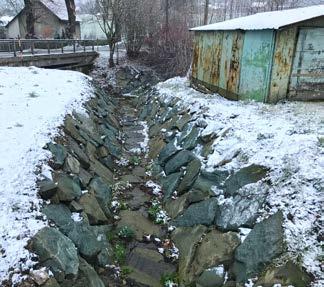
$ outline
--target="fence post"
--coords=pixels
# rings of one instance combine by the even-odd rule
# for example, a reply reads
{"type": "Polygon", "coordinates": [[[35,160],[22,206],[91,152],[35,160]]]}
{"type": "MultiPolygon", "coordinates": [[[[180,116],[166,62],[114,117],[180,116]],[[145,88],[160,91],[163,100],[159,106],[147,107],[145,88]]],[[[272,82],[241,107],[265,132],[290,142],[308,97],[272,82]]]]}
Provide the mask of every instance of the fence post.
{"type": "Polygon", "coordinates": [[[83,45],[84,49],[83,49],[85,53],[86,51],[86,43],[87,42],[83,41],[83,45]]]}
{"type": "Polygon", "coordinates": [[[31,52],[33,56],[34,54],[34,42],[32,39],[31,44],[31,52]]]}
{"type": "Polygon", "coordinates": [[[61,45],[61,51],[63,55],[64,52],[64,44],[62,40],[61,45]]]}
{"type": "Polygon", "coordinates": [[[50,54],[50,44],[51,43],[47,42],[47,46],[48,54],[50,54]]]}
{"type": "Polygon", "coordinates": [[[13,42],[14,56],[15,58],[17,56],[16,49],[16,43],[14,38],[13,42]]]}
{"type": "Polygon", "coordinates": [[[73,52],[76,53],[76,42],[77,41],[73,40],[73,52]]]}

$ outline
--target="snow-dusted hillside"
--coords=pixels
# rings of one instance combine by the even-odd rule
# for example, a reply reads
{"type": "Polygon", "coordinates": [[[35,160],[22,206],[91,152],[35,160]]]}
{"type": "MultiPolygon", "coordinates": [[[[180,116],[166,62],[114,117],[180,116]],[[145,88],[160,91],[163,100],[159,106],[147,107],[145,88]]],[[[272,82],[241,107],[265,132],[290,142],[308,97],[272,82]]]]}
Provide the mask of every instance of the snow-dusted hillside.
{"type": "Polygon", "coordinates": [[[82,110],[82,103],[93,94],[88,79],[85,75],[76,72],[40,69],[32,67],[28,68],[14,68],[0,67],[0,74],[0,236],[0,282],[5,278],[9,267],[21,267],[20,259],[26,259],[23,265],[27,267],[31,263],[28,259],[29,253],[24,248],[29,238],[46,224],[38,218],[39,214],[38,208],[40,203],[35,186],[36,176],[34,172],[37,165],[49,158],[49,153],[43,149],[44,145],[58,133],[57,127],[61,125],[66,114],[72,112],[73,109],[82,110]]]}
{"type": "MultiPolygon", "coordinates": [[[[201,159],[204,168],[211,172],[215,167],[235,171],[252,164],[257,164],[265,166],[271,170],[270,175],[271,183],[266,202],[260,213],[259,221],[281,209],[284,213],[284,223],[285,237],[290,257],[303,263],[307,270],[315,275],[317,279],[314,286],[324,286],[324,275],[321,269],[321,233],[323,229],[324,153],[324,103],[313,103],[291,102],[273,105],[251,102],[233,102],[216,95],[205,95],[190,88],[186,78],[173,78],[157,86],[160,97],[166,102],[173,101],[180,98],[179,105],[190,109],[189,113],[197,112],[197,121],[204,121],[206,127],[202,132],[207,135],[213,133],[219,135],[212,146],[213,153],[208,156],[207,160],[201,157],[201,148],[197,147],[194,152],[201,159]]],[[[232,199],[227,197],[224,202],[232,199]]]]}

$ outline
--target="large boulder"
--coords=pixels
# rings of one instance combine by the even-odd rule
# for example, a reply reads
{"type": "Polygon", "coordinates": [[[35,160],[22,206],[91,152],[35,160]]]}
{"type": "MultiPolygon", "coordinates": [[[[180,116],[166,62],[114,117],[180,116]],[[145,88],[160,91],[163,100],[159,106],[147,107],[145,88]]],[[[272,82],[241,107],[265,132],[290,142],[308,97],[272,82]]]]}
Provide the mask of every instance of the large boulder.
{"type": "Polygon", "coordinates": [[[112,190],[109,185],[104,182],[100,177],[97,177],[92,180],[91,181],[89,186],[94,192],[96,198],[101,208],[104,212],[107,217],[111,217],[111,212],[109,208],[112,198],[112,190]]]}
{"type": "Polygon", "coordinates": [[[238,195],[225,201],[222,205],[220,205],[215,219],[215,223],[220,229],[225,230],[238,230],[238,228],[243,226],[246,227],[251,228],[253,227],[258,216],[258,212],[265,200],[265,194],[259,193],[261,194],[238,195]]]}
{"type": "Polygon", "coordinates": [[[158,158],[158,161],[160,165],[164,166],[167,161],[173,156],[181,150],[175,145],[174,141],[172,141],[168,143],[161,151],[158,158]]]}
{"type": "Polygon", "coordinates": [[[47,144],[47,147],[52,154],[53,156],[53,161],[55,168],[57,168],[62,167],[67,156],[67,152],[64,146],[63,146],[59,144],[58,144],[51,143],[47,144]]]}
{"type": "Polygon", "coordinates": [[[226,273],[223,265],[219,265],[205,270],[198,279],[196,285],[198,287],[222,287],[225,281],[225,277],[226,273]]]}
{"type": "Polygon", "coordinates": [[[164,200],[165,200],[169,199],[176,190],[180,183],[181,178],[183,174],[183,172],[176,172],[178,173],[173,173],[161,179],[162,186],[162,190],[164,195],[164,200]]]}
{"type": "Polygon", "coordinates": [[[238,282],[244,282],[248,279],[258,275],[266,266],[272,262],[272,260],[281,255],[284,249],[283,221],[283,216],[282,212],[278,212],[267,219],[255,225],[255,226],[241,245],[237,249],[235,253],[234,273],[238,282]]]}
{"type": "Polygon", "coordinates": [[[134,281],[138,284],[146,286],[159,287],[161,286],[161,279],[163,275],[168,275],[173,274],[176,270],[175,266],[164,262],[164,258],[161,254],[154,250],[139,247],[135,247],[137,248],[133,249],[127,260],[127,266],[130,268],[131,272],[127,277],[134,281]]]}
{"type": "Polygon", "coordinates": [[[180,185],[178,186],[177,190],[179,194],[182,194],[187,191],[192,187],[198,176],[201,168],[201,163],[199,159],[194,159],[196,160],[191,161],[188,165],[183,178],[181,181],[180,185]]]}
{"type": "Polygon", "coordinates": [[[301,267],[291,261],[289,261],[284,264],[280,266],[270,266],[262,275],[257,281],[256,285],[261,285],[265,287],[271,287],[275,285],[290,286],[300,287],[309,286],[311,281],[311,276],[304,271],[301,267]]]}
{"type": "Polygon", "coordinates": [[[237,172],[232,175],[225,181],[224,186],[225,192],[227,196],[231,196],[235,195],[238,190],[242,187],[248,184],[255,183],[262,179],[266,177],[269,171],[269,169],[263,166],[259,165],[252,164],[252,165],[245,167],[241,169],[237,172]]]}
{"type": "Polygon", "coordinates": [[[185,166],[187,166],[188,163],[193,160],[197,158],[196,157],[192,152],[185,150],[183,150],[179,152],[174,156],[165,164],[165,168],[164,168],[166,175],[180,171],[181,168],[185,166]]]}
{"type": "Polygon", "coordinates": [[[31,242],[31,248],[33,252],[39,256],[39,262],[43,265],[49,268],[53,273],[55,277],[58,281],[62,281],[66,278],[76,278],[78,273],[79,261],[76,248],[72,241],[67,237],[57,230],[49,227],[45,227],[37,233],[31,242]]]}
{"type": "Polygon", "coordinates": [[[154,224],[150,220],[145,217],[138,211],[133,211],[125,210],[120,212],[120,216],[121,220],[118,223],[117,229],[121,229],[121,228],[126,226],[133,230],[135,234],[135,238],[140,241],[143,240],[143,236],[146,235],[152,235],[159,236],[161,235],[161,231],[160,227],[154,224]]]}
{"type": "Polygon", "coordinates": [[[235,250],[240,243],[239,237],[236,233],[232,232],[223,233],[217,230],[211,230],[203,239],[196,251],[194,260],[192,262],[192,266],[191,270],[192,274],[196,277],[200,276],[204,270],[218,265],[225,264],[229,264],[233,259],[235,250]]]}
{"type": "Polygon", "coordinates": [[[191,264],[195,254],[198,244],[203,236],[207,229],[204,225],[198,225],[194,227],[188,227],[176,228],[171,237],[179,251],[179,276],[180,282],[186,285],[190,284],[194,279],[193,273],[191,271],[191,264]]]}
{"type": "Polygon", "coordinates": [[[102,209],[98,201],[93,192],[90,192],[85,194],[79,199],[78,203],[82,206],[84,211],[87,215],[89,219],[90,224],[94,225],[99,224],[104,224],[108,223],[108,219],[106,215],[102,209]]]}
{"type": "Polygon", "coordinates": [[[184,213],[176,218],[172,223],[173,225],[181,227],[189,227],[200,224],[208,226],[212,225],[214,221],[218,207],[218,202],[216,198],[211,198],[204,201],[190,205],[184,212],[184,213]]]}
{"type": "Polygon", "coordinates": [[[59,200],[64,202],[67,201],[71,201],[81,196],[82,193],[81,190],[78,179],[74,177],[71,177],[65,174],[61,174],[57,175],[57,184],[58,190],[56,194],[59,200]]]}
{"type": "Polygon", "coordinates": [[[57,225],[55,226],[61,227],[68,224],[73,223],[72,214],[70,210],[66,205],[62,204],[51,204],[45,206],[42,211],[47,217],[47,219],[52,221],[57,225]]]}
{"type": "Polygon", "coordinates": [[[105,285],[96,272],[93,267],[88,264],[83,258],[79,257],[80,263],[79,267],[81,280],[80,282],[78,279],[77,283],[75,287],[81,287],[85,286],[90,287],[105,287],[105,285]]]}

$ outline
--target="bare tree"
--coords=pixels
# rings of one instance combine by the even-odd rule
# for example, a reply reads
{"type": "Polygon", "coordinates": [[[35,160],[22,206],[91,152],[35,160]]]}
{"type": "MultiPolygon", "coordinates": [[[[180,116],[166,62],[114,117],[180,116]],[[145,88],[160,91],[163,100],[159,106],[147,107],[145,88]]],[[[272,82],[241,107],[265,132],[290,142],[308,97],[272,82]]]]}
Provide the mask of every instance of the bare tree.
{"type": "Polygon", "coordinates": [[[142,46],[148,33],[148,27],[150,24],[150,20],[153,15],[154,5],[154,1],[150,0],[123,0],[123,12],[122,23],[124,40],[128,57],[137,57],[142,46]]]}
{"type": "Polygon", "coordinates": [[[108,41],[110,52],[109,63],[109,67],[115,67],[114,56],[115,50],[117,42],[120,40],[121,29],[122,9],[123,5],[122,4],[122,0],[97,0],[93,8],[97,9],[98,13],[94,14],[97,16],[98,22],[108,41]]]}
{"type": "Polygon", "coordinates": [[[208,24],[209,8],[209,0],[205,0],[205,4],[204,15],[204,25],[207,25],[208,24]]]}
{"type": "Polygon", "coordinates": [[[68,15],[68,19],[69,23],[67,29],[66,28],[66,33],[67,37],[72,39],[75,37],[76,31],[76,10],[75,1],[73,0],[65,0],[66,7],[68,15]]]}
{"type": "Polygon", "coordinates": [[[26,29],[27,33],[26,37],[28,38],[30,37],[34,37],[35,31],[35,27],[34,29],[35,23],[35,17],[34,4],[32,0],[24,0],[25,7],[26,13],[26,29]]]}

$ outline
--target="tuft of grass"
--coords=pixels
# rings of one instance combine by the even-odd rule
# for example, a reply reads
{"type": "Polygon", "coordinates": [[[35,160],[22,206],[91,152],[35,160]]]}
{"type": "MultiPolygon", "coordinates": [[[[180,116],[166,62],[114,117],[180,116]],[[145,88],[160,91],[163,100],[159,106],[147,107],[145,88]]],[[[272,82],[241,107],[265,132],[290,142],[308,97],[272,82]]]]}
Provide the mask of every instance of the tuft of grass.
{"type": "Polygon", "coordinates": [[[152,205],[148,210],[148,214],[150,218],[154,221],[156,221],[158,213],[159,213],[161,209],[159,205],[152,205]]]}
{"type": "Polygon", "coordinates": [[[117,261],[119,265],[121,265],[125,263],[126,259],[126,249],[124,245],[120,243],[117,243],[113,248],[114,257],[115,261],[117,261]]]}
{"type": "Polygon", "coordinates": [[[124,277],[128,275],[134,271],[129,267],[125,266],[124,266],[122,267],[121,268],[121,275],[124,277]]]}
{"type": "Polygon", "coordinates": [[[130,241],[135,237],[135,233],[131,228],[127,226],[124,226],[120,228],[117,234],[119,238],[124,239],[130,241]]]}
{"type": "Polygon", "coordinates": [[[141,158],[138,156],[132,156],[129,160],[130,163],[135,166],[139,166],[141,163],[141,158]]]}
{"type": "Polygon", "coordinates": [[[163,274],[161,277],[160,281],[162,285],[163,286],[165,287],[170,286],[170,283],[174,283],[178,284],[179,280],[178,279],[178,275],[177,273],[173,273],[171,274],[163,274]]]}

